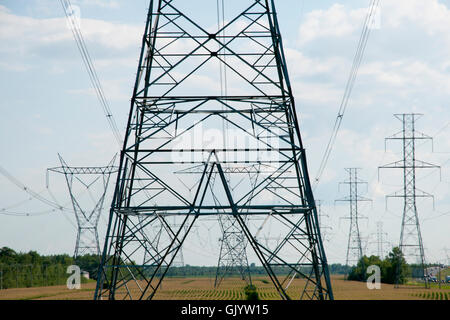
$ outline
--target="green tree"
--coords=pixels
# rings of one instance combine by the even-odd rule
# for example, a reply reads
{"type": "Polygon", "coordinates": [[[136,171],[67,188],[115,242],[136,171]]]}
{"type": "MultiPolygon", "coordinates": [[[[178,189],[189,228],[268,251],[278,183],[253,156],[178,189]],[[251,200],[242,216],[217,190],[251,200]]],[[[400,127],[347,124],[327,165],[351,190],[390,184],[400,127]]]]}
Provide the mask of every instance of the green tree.
{"type": "Polygon", "coordinates": [[[384,283],[395,284],[397,280],[397,273],[399,273],[398,282],[400,284],[406,283],[406,281],[409,276],[409,269],[403,254],[399,247],[394,247],[388,255],[384,261],[382,268],[382,280],[384,283]]]}
{"type": "Polygon", "coordinates": [[[382,260],[377,256],[363,256],[355,267],[353,267],[348,276],[348,280],[359,281],[366,281],[368,277],[366,272],[367,268],[371,265],[376,265],[380,267],[381,273],[381,282],[384,283],[392,284],[396,283],[397,273],[399,270],[399,284],[405,283],[407,279],[410,275],[409,272],[409,268],[400,249],[398,247],[394,247],[392,250],[384,260],[382,260]]]}
{"type": "Polygon", "coordinates": [[[350,272],[348,276],[348,280],[359,281],[366,281],[368,276],[366,272],[367,268],[371,265],[376,265],[380,267],[381,269],[382,262],[378,256],[371,255],[370,257],[364,256],[361,258],[356,267],[353,268],[350,272]]]}
{"type": "Polygon", "coordinates": [[[246,300],[259,300],[259,296],[257,291],[256,286],[252,285],[248,285],[244,288],[244,292],[246,296],[246,300]]]}
{"type": "Polygon", "coordinates": [[[100,262],[101,257],[95,254],[85,254],[87,255],[80,256],[76,258],[75,264],[79,266],[82,271],[85,271],[89,273],[89,277],[92,279],[97,279],[98,271],[98,269],[100,262]]]}

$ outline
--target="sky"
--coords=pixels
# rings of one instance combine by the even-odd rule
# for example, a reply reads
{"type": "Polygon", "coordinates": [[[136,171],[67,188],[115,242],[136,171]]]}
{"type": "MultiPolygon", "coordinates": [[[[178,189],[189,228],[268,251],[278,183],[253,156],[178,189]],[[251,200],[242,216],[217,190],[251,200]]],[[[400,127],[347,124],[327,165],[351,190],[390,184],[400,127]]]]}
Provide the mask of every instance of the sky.
{"type": "MultiPolygon", "coordinates": [[[[382,221],[390,247],[399,243],[402,209],[401,200],[390,199],[387,203],[385,196],[402,189],[402,171],[378,171],[379,166],[401,159],[401,145],[397,142],[385,142],[385,138],[401,130],[401,123],[392,114],[414,112],[424,114],[417,122],[417,130],[432,136],[435,142],[418,143],[417,158],[440,166],[442,168],[417,171],[417,187],[434,195],[434,200],[418,199],[418,209],[427,262],[447,262],[445,247],[450,248],[450,115],[448,103],[450,96],[450,0],[382,0],[376,27],[371,31],[364,57],[334,148],[323,176],[315,192],[315,198],[321,200],[327,258],[332,263],[344,263],[349,221],[343,219],[349,210],[346,204],[334,201],[347,196],[348,190],[338,183],[347,179],[345,168],[360,167],[359,178],[368,182],[362,195],[373,200],[360,206],[360,215],[366,217],[360,224],[366,254],[376,254],[376,223],[382,221]]],[[[60,165],[57,154],[61,154],[70,166],[105,166],[119,150],[91,84],[58,0],[0,0],[0,146],[1,150],[0,165],[25,185],[50,200],[49,189],[58,202],[69,208],[71,204],[63,176],[51,173],[47,179],[46,169],[60,165]]],[[[311,177],[315,177],[339,109],[369,1],[301,0],[280,0],[276,2],[283,41],[311,177]]],[[[148,5],[148,0],[78,0],[71,3],[79,9],[81,29],[116,122],[122,133],[125,129],[148,5]]],[[[19,251],[35,250],[43,254],[72,253],[76,237],[75,218],[70,210],[58,211],[34,199],[3,176],[0,177],[0,246],[7,246],[19,251]]],[[[200,255],[201,244],[192,244],[192,250],[184,252],[185,263],[214,265],[217,236],[205,229],[198,236],[209,243],[209,254],[200,255]]],[[[198,1],[192,1],[191,13],[206,20],[210,15],[198,1]]],[[[107,214],[105,210],[99,222],[100,243],[104,240],[107,214]]],[[[111,185],[105,201],[106,209],[111,201],[112,189],[111,185]]]]}

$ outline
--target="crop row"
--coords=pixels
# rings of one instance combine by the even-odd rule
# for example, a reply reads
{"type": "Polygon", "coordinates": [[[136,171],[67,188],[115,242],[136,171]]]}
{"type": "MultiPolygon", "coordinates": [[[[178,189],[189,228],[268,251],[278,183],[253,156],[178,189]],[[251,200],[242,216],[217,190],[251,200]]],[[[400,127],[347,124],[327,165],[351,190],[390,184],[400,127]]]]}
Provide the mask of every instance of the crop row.
{"type": "Polygon", "coordinates": [[[424,292],[416,294],[413,294],[413,296],[424,299],[433,300],[449,300],[450,296],[450,292],[438,292],[434,291],[432,292],[424,292]]]}

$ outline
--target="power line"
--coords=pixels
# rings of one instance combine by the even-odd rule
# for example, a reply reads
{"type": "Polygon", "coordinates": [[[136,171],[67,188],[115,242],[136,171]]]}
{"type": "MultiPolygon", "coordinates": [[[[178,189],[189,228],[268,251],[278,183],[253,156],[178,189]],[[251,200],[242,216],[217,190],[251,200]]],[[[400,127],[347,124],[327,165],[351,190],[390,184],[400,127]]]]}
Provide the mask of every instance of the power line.
{"type": "Polygon", "coordinates": [[[1,174],[5,177],[12,183],[16,185],[19,189],[21,189],[35,199],[36,199],[49,206],[59,210],[68,209],[55,202],[49,200],[42,196],[38,193],[34,191],[30,188],[26,186],[16,178],[10,174],[7,170],[0,166],[0,174],[1,174]]]}
{"type": "Polygon", "coordinates": [[[333,128],[331,136],[329,140],[323,157],[320,164],[314,183],[313,190],[317,188],[326,166],[334,145],[346,110],[351,93],[355,83],[356,79],[364,54],[367,43],[370,33],[372,23],[378,7],[380,3],[380,0],[372,0],[364,22],[363,29],[358,44],[352,67],[347,82],[344,93],[336,119],[333,128]]]}
{"type": "MultiPolygon", "coordinates": [[[[0,211],[7,211],[11,209],[19,207],[29,202],[34,200],[35,199],[31,196],[26,199],[7,206],[0,209],[0,211]]],[[[38,194],[42,194],[45,190],[41,190],[43,191],[38,192],[38,194]]]]}
{"type": "Polygon", "coordinates": [[[120,148],[123,142],[113,115],[110,109],[109,104],[106,98],[93,63],[82,34],[79,23],[76,18],[70,0],[59,0],[62,6],[71,30],[75,40],[93,87],[94,87],[96,94],[102,107],[110,127],[120,148]]]}
{"type": "Polygon", "coordinates": [[[439,215],[426,218],[422,219],[423,222],[427,221],[432,220],[446,216],[449,216],[450,215],[450,211],[446,212],[440,212],[436,210],[434,211],[436,211],[441,214],[439,214],[439,215]]]}
{"type": "Polygon", "coordinates": [[[53,213],[58,211],[60,210],[55,209],[42,211],[36,212],[22,212],[12,211],[1,209],[0,212],[1,215],[16,216],[22,216],[26,217],[33,216],[39,216],[48,214],[53,213]]]}

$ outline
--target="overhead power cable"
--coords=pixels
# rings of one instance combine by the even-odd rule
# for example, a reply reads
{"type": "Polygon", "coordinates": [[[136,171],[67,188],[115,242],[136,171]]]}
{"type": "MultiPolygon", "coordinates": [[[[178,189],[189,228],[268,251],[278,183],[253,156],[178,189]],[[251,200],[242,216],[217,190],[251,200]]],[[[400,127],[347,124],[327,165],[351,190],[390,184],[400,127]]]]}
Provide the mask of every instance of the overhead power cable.
{"type": "Polygon", "coordinates": [[[85,66],[89,75],[90,80],[105,114],[110,127],[120,148],[122,145],[122,139],[113,115],[110,109],[109,104],[106,98],[95,68],[83,37],[80,27],[79,22],[76,17],[72,6],[70,0],[59,0],[64,10],[68,22],[85,66]]]}
{"type": "Polygon", "coordinates": [[[325,169],[329,158],[336,140],[337,135],[341,125],[357,76],[363,57],[374,19],[376,13],[380,3],[380,0],[371,0],[371,2],[363,24],[362,32],[358,43],[356,53],[354,57],[353,64],[346,85],[345,90],[333,128],[331,136],[329,140],[315,179],[313,185],[314,190],[318,185],[325,169]]]}
{"type": "Polygon", "coordinates": [[[49,200],[41,195],[42,192],[38,193],[34,191],[30,188],[26,186],[16,178],[10,174],[7,170],[0,166],[0,174],[7,178],[10,182],[17,186],[20,189],[30,195],[30,198],[19,203],[0,209],[0,215],[14,216],[19,217],[19,216],[26,217],[35,216],[39,216],[59,211],[63,213],[64,218],[66,218],[72,225],[76,227],[72,221],[65,215],[67,211],[73,212],[73,210],[67,207],[58,203],[48,187],[47,186],[47,190],[51,196],[54,201],[49,200]],[[25,212],[11,211],[11,209],[20,205],[30,200],[35,199],[53,208],[54,209],[35,212],[25,212]]]}
{"type": "MultiPolygon", "coordinates": [[[[93,63],[82,34],[79,23],[72,7],[70,0],[59,0],[62,6],[71,30],[85,66],[92,84],[103,110],[117,143],[120,149],[123,144],[123,140],[117,126],[116,122],[105,95],[93,63]]],[[[142,181],[138,181],[139,185],[143,186],[142,181]]],[[[147,189],[143,191],[147,194],[147,189]]],[[[138,177],[137,172],[136,175],[138,177]]]]}
{"type": "Polygon", "coordinates": [[[55,202],[49,200],[42,196],[38,193],[26,186],[13,176],[6,170],[2,167],[0,165],[0,174],[1,174],[5,177],[11,182],[35,199],[39,200],[40,202],[44,203],[49,206],[59,210],[66,210],[69,208],[66,208],[55,202]]]}

